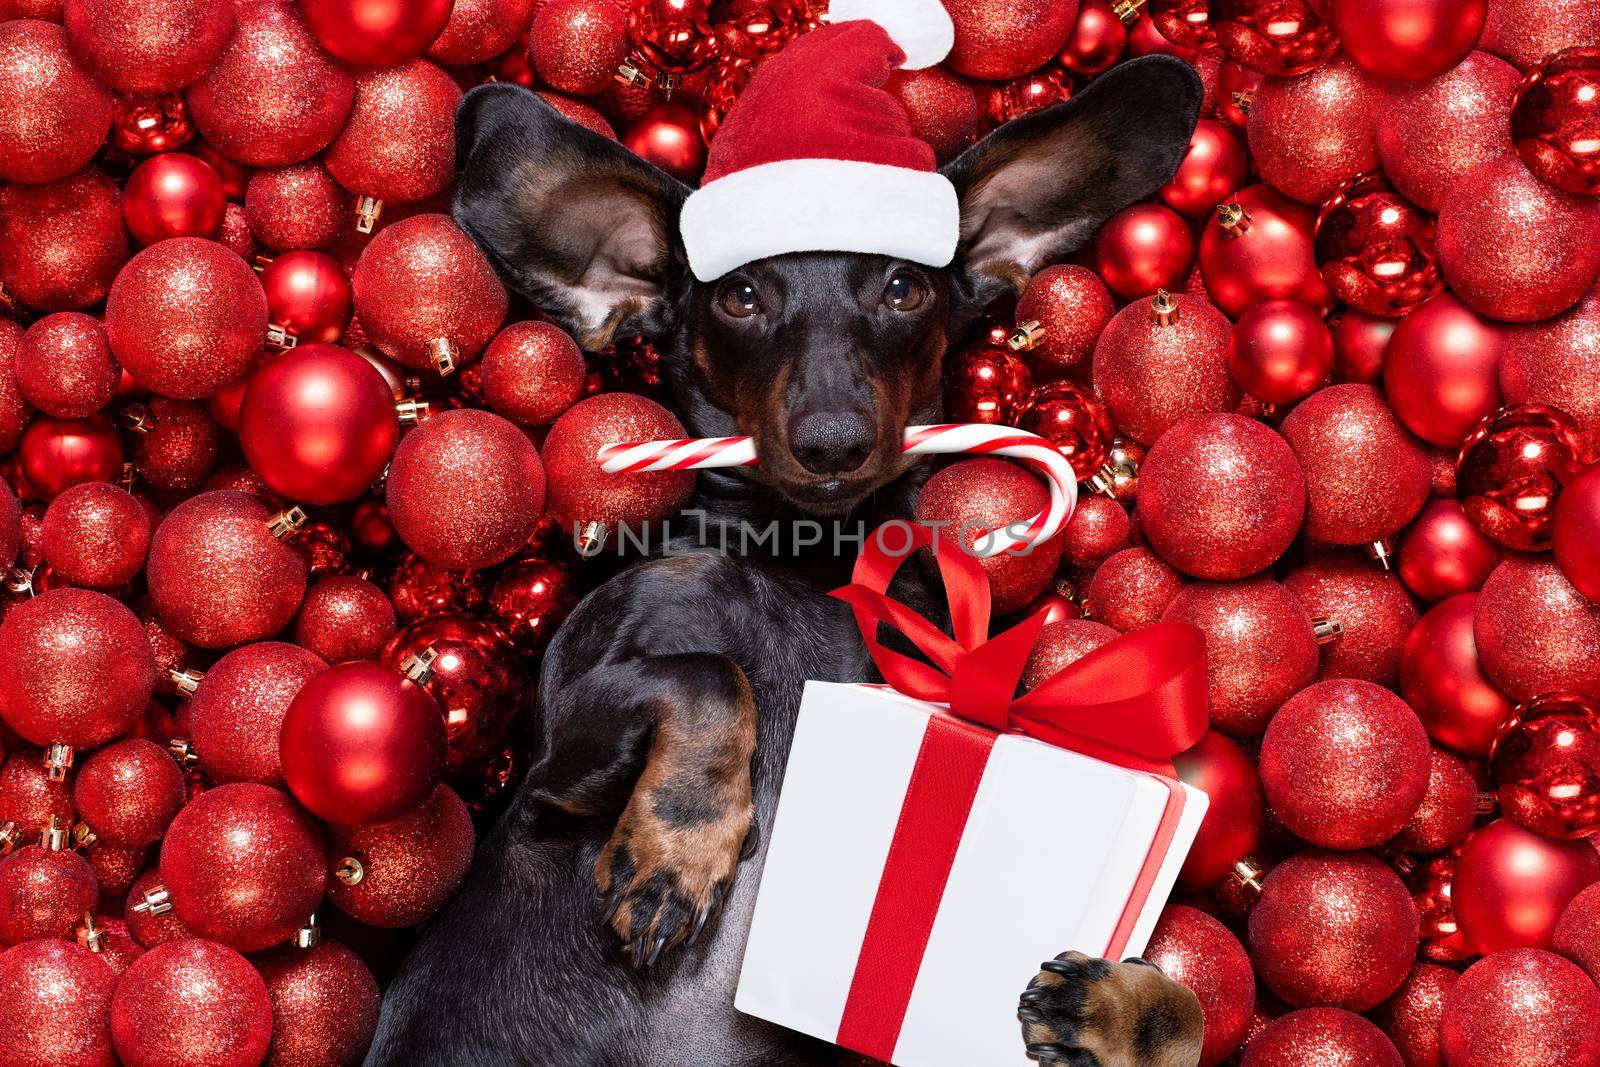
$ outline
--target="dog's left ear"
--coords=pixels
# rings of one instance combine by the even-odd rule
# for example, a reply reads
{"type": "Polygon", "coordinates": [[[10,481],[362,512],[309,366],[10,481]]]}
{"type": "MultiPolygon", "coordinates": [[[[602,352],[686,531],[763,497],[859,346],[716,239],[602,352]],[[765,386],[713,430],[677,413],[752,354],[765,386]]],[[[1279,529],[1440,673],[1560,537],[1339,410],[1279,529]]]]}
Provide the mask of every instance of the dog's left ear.
{"type": "Polygon", "coordinates": [[[1116,211],[1151,194],[1172,178],[1187,151],[1203,97],[1202,81],[1187,62],[1155,55],[1123,64],[1095,80],[1078,96],[1005,125],[943,168],[961,199],[961,236],[957,266],[979,304],[986,304],[1007,289],[1020,290],[1035,271],[1077,249],[1116,211]]]}

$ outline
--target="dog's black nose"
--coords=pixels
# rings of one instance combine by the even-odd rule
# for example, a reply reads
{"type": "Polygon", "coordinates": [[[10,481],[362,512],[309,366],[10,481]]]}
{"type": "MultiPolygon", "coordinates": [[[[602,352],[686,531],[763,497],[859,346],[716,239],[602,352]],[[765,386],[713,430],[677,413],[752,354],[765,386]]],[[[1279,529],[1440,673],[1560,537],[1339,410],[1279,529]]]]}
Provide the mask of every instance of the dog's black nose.
{"type": "Polygon", "coordinates": [[[822,412],[803,415],[792,423],[789,436],[791,451],[800,464],[815,474],[828,475],[847,474],[860,468],[872,453],[875,442],[875,427],[866,414],[858,411],[822,412]]]}

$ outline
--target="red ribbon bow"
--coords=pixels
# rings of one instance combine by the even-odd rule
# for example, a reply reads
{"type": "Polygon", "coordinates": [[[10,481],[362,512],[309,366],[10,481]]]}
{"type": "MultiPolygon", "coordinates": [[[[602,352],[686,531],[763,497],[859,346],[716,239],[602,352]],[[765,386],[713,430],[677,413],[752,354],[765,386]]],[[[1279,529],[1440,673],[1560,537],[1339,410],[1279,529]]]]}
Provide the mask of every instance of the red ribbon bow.
{"type": "Polygon", "coordinates": [[[991,597],[987,577],[977,559],[929,528],[913,526],[908,550],[896,556],[886,551],[882,532],[870,538],[855,567],[852,584],[831,592],[851,605],[868,650],[888,685],[921,701],[948,704],[953,714],[999,732],[1016,732],[1120,766],[1172,776],[1171,758],[1198,742],[1208,726],[1205,644],[1201,630],[1187,624],[1161,623],[1116,639],[1053,674],[1019,699],[1013,696],[1047,614],[1042,611],[990,640],[991,597]],[[933,547],[945,585],[954,636],[947,635],[917,612],[885,595],[891,579],[912,548],[933,547]],[[930,664],[886,648],[878,639],[879,624],[893,626],[930,659],[930,664]]]}

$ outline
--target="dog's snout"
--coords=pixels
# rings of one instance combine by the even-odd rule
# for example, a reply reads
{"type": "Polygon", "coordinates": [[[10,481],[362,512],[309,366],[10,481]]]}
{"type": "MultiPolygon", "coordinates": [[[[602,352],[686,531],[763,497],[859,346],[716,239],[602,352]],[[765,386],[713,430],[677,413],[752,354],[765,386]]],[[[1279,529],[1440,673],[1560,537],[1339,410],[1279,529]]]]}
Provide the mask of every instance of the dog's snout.
{"type": "Polygon", "coordinates": [[[790,446],[795,459],[808,470],[818,475],[842,475],[855,471],[865,464],[873,450],[875,442],[875,428],[871,419],[861,411],[810,413],[794,421],[790,429],[790,446]]]}

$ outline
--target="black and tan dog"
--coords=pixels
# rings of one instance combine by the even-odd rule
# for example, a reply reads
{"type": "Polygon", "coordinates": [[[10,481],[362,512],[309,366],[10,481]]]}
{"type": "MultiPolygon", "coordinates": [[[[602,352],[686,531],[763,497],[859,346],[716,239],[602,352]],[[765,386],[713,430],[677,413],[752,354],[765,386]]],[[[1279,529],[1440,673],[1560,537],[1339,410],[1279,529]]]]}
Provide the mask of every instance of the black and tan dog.
{"type": "MultiPolygon", "coordinates": [[[[463,893],[426,933],[388,993],[370,1064],[531,1064],[555,1067],[768,1067],[859,1062],[837,1048],[740,1014],[731,1007],[756,885],[804,681],[867,681],[872,670],[846,607],[824,594],[847,579],[853,548],[837,551],[831,537],[797,553],[781,536],[736,559],[712,549],[636,564],[588,596],[547,650],[539,689],[537,761],[512,806],[486,841],[463,893]]],[[[1092,237],[1106,217],[1168,181],[1185,152],[1201,100],[1201,83],[1185,63],[1152,57],[1112,70],[1074,99],[1006,125],[945,169],[961,200],[961,245],[954,264],[941,270],[865,254],[792,254],[756,261],[709,284],[693,280],[675,234],[686,189],[619,146],[560,117],[529,91],[493,85],[468,93],[456,118],[461,172],[454,215],[510,283],[593,351],[620,336],[644,334],[658,343],[677,411],[693,436],[755,435],[762,463],[741,473],[703,472],[696,501],[713,527],[810,515],[849,525],[908,515],[922,477],[898,447],[905,425],[940,421],[940,360],[989,303],[1092,237]]],[[[1040,1061],[1106,1067],[1180,1067],[1198,1062],[1202,1023],[1196,997],[1149,966],[1064,955],[1048,963],[1021,994],[1022,1041],[1040,1061]]],[[[1049,838],[1050,811],[1037,812],[1041,848],[1049,838]]]]}

